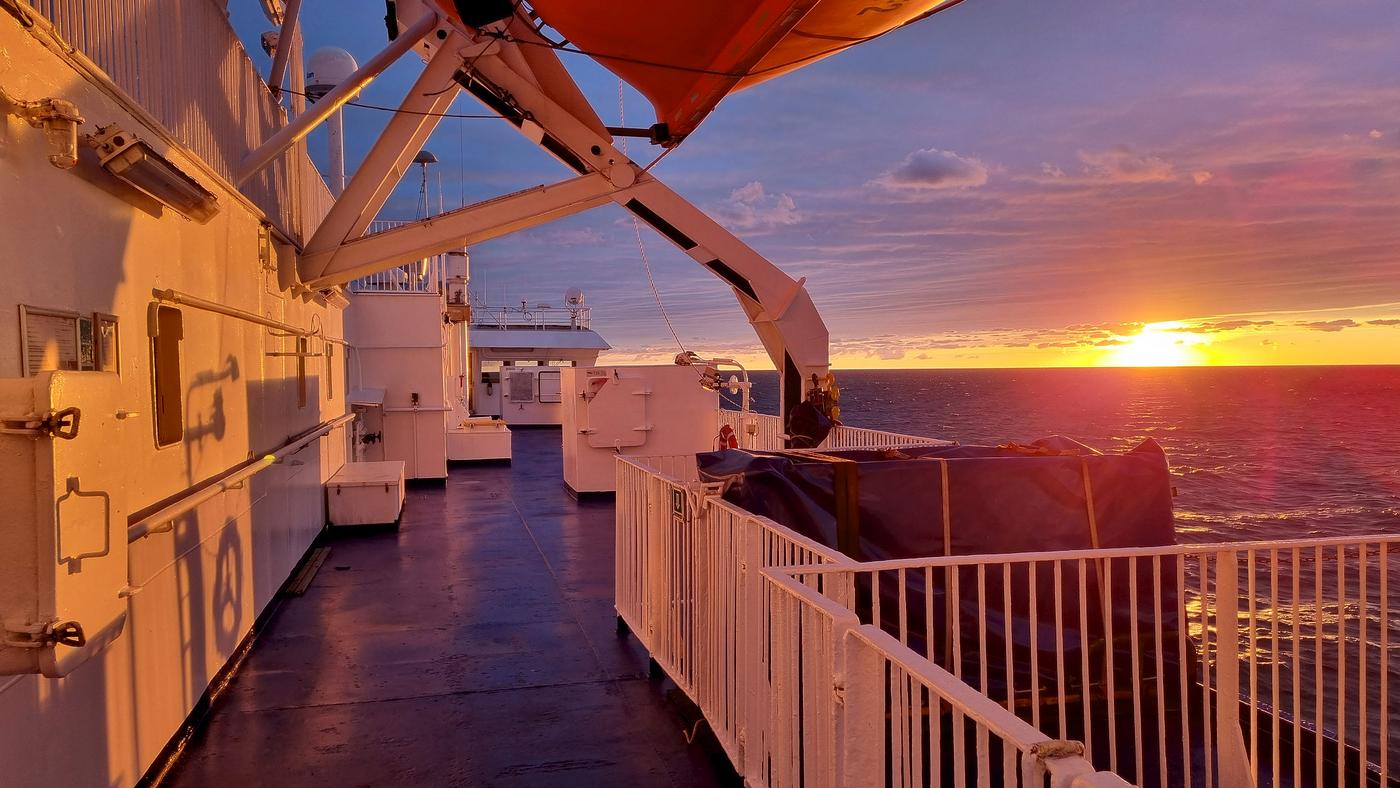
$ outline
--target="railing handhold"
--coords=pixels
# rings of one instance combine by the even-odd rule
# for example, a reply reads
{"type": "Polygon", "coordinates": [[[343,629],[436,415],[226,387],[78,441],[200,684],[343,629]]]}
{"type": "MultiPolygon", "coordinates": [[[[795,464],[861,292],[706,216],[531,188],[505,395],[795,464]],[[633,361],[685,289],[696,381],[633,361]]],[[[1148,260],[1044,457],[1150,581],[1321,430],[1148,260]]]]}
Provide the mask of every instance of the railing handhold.
{"type": "Polygon", "coordinates": [[[1043,761],[1053,759],[1072,757],[1082,757],[1086,751],[1083,743],[1075,740],[1046,740],[1031,746],[1030,753],[1035,757],[1043,761]]]}

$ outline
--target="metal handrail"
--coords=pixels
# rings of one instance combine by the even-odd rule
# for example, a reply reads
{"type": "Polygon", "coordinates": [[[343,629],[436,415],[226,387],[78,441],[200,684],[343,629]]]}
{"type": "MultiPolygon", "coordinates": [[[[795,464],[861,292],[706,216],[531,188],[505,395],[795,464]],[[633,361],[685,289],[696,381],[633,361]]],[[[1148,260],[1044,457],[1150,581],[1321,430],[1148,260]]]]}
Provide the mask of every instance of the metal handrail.
{"type": "Polygon", "coordinates": [[[283,458],[299,451],[336,428],[357,417],[356,413],[349,413],[324,422],[272,452],[248,461],[217,481],[188,491],[173,502],[129,525],[127,535],[129,543],[150,535],[170,530],[162,526],[192,510],[204,502],[237,486],[273,465],[283,458]]]}

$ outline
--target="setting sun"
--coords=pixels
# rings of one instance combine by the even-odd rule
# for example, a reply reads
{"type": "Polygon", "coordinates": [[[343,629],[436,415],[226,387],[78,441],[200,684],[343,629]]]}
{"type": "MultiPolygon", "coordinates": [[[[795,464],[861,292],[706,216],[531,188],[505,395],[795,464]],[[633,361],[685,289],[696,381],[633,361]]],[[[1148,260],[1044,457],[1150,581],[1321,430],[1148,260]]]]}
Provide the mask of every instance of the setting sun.
{"type": "Polygon", "coordinates": [[[1210,343],[1207,338],[1190,332],[1186,324],[1175,322],[1147,324],[1137,335],[1121,337],[1124,343],[1114,349],[1103,363],[1114,366],[1181,366],[1205,363],[1206,359],[1199,346],[1210,343]]]}

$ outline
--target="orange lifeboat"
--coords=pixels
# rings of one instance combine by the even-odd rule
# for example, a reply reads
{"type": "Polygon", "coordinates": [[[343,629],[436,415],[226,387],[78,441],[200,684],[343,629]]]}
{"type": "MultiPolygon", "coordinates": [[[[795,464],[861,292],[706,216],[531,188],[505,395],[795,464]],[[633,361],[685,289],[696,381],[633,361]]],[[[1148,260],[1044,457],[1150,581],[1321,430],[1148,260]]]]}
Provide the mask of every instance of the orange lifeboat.
{"type": "MultiPolygon", "coordinates": [[[[635,87],[653,103],[659,122],[667,124],[672,140],[679,140],[695,128],[727,94],[784,74],[956,4],[958,0],[531,0],[530,5],[543,22],[566,38],[570,46],[590,56],[635,87]]],[[[450,0],[437,0],[443,11],[461,21],[450,0]]]]}

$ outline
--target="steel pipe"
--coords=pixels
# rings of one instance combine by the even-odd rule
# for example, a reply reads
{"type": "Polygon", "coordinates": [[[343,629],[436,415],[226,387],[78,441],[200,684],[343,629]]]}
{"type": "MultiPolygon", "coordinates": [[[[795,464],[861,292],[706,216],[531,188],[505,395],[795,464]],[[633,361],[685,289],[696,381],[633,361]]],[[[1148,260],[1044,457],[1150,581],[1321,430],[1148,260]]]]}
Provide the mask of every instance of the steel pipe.
{"type": "Polygon", "coordinates": [[[301,0],[287,0],[279,35],[278,43],[274,55],[267,83],[274,96],[280,96],[282,83],[295,39],[301,0]]]}

